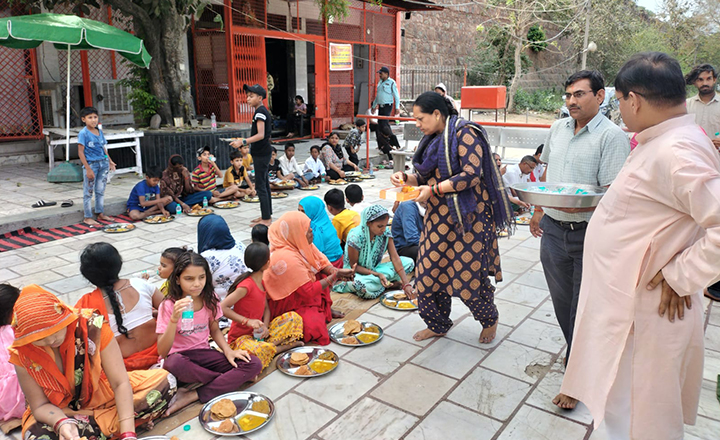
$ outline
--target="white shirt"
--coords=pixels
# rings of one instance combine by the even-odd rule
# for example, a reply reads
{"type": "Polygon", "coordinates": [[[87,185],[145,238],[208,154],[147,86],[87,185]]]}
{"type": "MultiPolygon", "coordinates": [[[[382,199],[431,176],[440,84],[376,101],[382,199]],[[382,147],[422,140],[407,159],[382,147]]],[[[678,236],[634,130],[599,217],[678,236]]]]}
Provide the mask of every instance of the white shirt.
{"type": "Polygon", "coordinates": [[[508,165],[505,173],[502,177],[508,194],[511,194],[510,191],[511,186],[517,183],[528,182],[529,180],[529,175],[524,175],[520,169],[519,164],[514,164],[512,165],[508,165]]]}
{"type": "Polygon", "coordinates": [[[326,174],[326,170],[324,165],[320,159],[320,157],[316,160],[310,157],[304,162],[304,172],[312,172],[314,178],[319,177],[326,174]]]}
{"type": "MultiPolygon", "coordinates": [[[[130,284],[138,293],[138,301],[132,309],[123,313],[123,326],[129,331],[153,319],[152,311],[153,307],[152,299],[154,294],[157,289],[154,285],[144,280],[136,278],[132,278],[128,280],[130,284]]],[[[120,336],[116,320],[111,308],[108,308],[108,322],[115,336],[120,336]]],[[[124,307],[121,295],[117,296],[121,311],[124,307]]]]}
{"type": "Polygon", "coordinates": [[[282,174],[286,176],[292,173],[297,177],[299,177],[303,174],[295,157],[288,159],[286,155],[279,158],[279,163],[282,174]]]}
{"type": "Polygon", "coordinates": [[[349,209],[356,212],[360,215],[362,215],[362,211],[366,208],[372,205],[367,203],[363,201],[361,202],[353,205],[348,208],[349,209]]]}

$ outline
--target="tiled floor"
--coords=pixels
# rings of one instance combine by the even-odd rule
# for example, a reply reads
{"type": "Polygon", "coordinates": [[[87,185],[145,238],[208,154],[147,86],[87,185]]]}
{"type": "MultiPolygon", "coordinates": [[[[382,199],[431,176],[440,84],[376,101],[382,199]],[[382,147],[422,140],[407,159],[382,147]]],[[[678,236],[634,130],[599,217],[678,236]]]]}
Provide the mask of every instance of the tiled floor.
{"type": "MultiPolygon", "coordinates": [[[[276,416],[267,427],[248,437],[253,440],[372,440],[419,439],[540,440],[606,440],[605,431],[590,432],[591,416],[582,405],[570,412],[557,409],[550,401],[558,392],[563,373],[560,360],[565,350],[562,334],[555,320],[538,255],[539,242],[520,226],[517,235],[500,241],[506,280],[498,285],[497,300],[501,319],[497,339],[491,344],[478,344],[480,325],[474,321],[461,301],[454,299],[452,317],[456,324],[444,338],[417,342],[411,336],[424,326],[417,313],[392,311],[376,304],[361,318],[381,324],[386,335],[378,344],[364,348],[330,347],[340,355],[341,363],[336,371],[321,378],[303,380],[289,377],[276,371],[249,389],[268,395],[276,404],[276,416]]],[[[38,282],[71,304],[92,288],[78,273],[78,254],[87,244],[101,240],[112,242],[125,258],[124,273],[133,274],[157,266],[160,251],[172,245],[185,244],[196,246],[196,219],[185,217],[167,225],[138,224],[138,231],[112,236],[99,232],[0,254],[0,281],[20,285],[38,282]]],[[[697,426],[687,427],[687,439],[713,440],[720,438],[720,405],[714,396],[720,366],[720,308],[704,302],[703,307],[710,312],[706,341],[705,380],[697,426]]],[[[225,217],[237,239],[249,240],[249,220],[256,215],[257,205],[242,205],[240,209],[216,212],[225,217]]],[[[169,432],[183,439],[213,439],[194,420],[169,432]]],[[[377,202],[380,189],[388,186],[388,171],[380,171],[377,180],[363,183],[366,201],[377,202]]],[[[298,200],[307,194],[294,191],[289,198],[273,203],[276,215],[296,208],[298,200]]],[[[9,438],[19,440],[19,433],[15,430],[9,438]]],[[[321,197],[328,187],[313,194],[321,197]]]]}

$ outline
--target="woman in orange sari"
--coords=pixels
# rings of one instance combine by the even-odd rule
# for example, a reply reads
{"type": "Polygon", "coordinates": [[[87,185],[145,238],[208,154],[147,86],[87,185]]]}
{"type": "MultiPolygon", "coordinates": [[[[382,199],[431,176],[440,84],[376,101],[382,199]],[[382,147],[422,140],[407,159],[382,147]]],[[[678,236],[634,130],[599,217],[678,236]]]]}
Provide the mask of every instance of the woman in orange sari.
{"type": "Polygon", "coordinates": [[[123,261],[117,249],[108,243],[101,242],[88,245],[80,255],[80,271],[85,278],[97,287],[93,292],[83,295],[76,304],[76,308],[96,309],[109,323],[119,345],[127,371],[142,370],[149,368],[158,362],[159,355],[157,349],[156,321],[152,311],[157,310],[164,297],[160,290],[146,281],[138,278],[120,279],[119,275],[123,261]]]}
{"type": "Polygon", "coordinates": [[[271,319],[291,311],[298,313],[303,319],[304,342],[308,343],[314,341],[324,346],[330,342],[327,324],[332,318],[330,289],[335,282],[353,280],[353,269],[336,269],[313,243],[313,233],[308,216],[298,210],[285,213],[269,227],[269,238],[271,250],[269,269],[264,272],[263,281],[269,298],[268,303],[271,314],[271,319]]]}
{"type": "Polygon", "coordinates": [[[169,400],[176,390],[176,379],[164,370],[142,370],[126,373],[120,349],[109,326],[96,311],[89,309],[73,309],[64,304],[52,294],[33,284],[23,289],[14,307],[13,316],[15,340],[10,349],[10,362],[15,365],[18,378],[28,403],[23,419],[22,430],[24,440],[76,440],[83,436],[89,440],[111,438],[126,440],[136,439],[135,427],[150,422],[161,415],[167,408],[169,400]]]}

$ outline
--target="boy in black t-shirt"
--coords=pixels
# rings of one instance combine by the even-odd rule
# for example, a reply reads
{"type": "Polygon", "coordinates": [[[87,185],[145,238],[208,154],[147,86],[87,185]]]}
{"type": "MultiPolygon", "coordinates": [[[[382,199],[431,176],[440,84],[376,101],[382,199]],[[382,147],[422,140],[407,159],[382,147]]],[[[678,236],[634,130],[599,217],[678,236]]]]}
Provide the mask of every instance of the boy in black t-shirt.
{"type": "Polygon", "coordinates": [[[240,146],[250,144],[255,170],[255,187],[260,201],[261,217],[254,219],[251,224],[261,223],[267,226],[271,224],[272,207],[271,202],[269,179],[268,173],[271,154],[270,138],[272,129],[272,117],[269,111],[263,104],[263,99],[267,96],[264,88],[258,84],[250,86],[245,84],[242,89],[247,95],[247,104],[256,109],[252,119],[251,138],[235,140],[229,144],[234,148],[240,148],[240,146]]]}

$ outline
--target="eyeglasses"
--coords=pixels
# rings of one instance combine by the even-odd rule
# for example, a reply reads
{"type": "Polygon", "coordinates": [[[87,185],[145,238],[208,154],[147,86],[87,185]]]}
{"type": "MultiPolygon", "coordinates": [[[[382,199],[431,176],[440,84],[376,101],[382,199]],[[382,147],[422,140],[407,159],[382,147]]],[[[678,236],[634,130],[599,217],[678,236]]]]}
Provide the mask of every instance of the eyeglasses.
{"type": "Polygon", "coordinates": [[[588,91],[580,90],[581,91],[576,91],[572,93],[565,93],[563,96],[566,101],[571,99],[573,97],[576,99],[580,99],[588,93],[592,93],[592,91],[588,91]]]}

